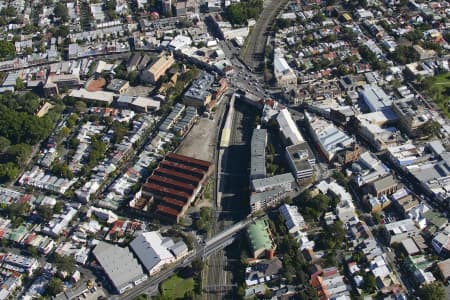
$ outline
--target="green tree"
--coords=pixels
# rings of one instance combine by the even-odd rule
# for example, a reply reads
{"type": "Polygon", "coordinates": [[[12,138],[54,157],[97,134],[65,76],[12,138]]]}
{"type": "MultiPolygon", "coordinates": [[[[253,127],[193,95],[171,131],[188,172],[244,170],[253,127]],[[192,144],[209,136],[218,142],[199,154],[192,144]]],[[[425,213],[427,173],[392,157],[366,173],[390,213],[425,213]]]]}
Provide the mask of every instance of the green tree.
{"type": "Polygon", "coordinates": [[[23,216],[29,212],[30,208],[29,204],[28,203],[16,202],[8,206],[7,210],[8,218],[13,219],[14,219],[20,216],[23,216]]]}
{"type": "Polygon", "coordinates": [[[3,39],[1,40],[0,41],[0,57],[4,60],[10,59],[16,56],[16,51],[15,47],[13,43],[3,39]]]}
{"type": "Polygon", "coordinates": [[[375,291],[376,287],[376,280],[373,274],[371,273],[364,273],[363,278],[364,281],[362,287],[365,292],[369,294],[371,294],[375,291]]]}
{"type": "Polygon", "coordinates": [[[59,18],[60,18],[62,23],[64,23],[68,21],[68,16],[69,18],[68,11],[66,4],[63,2],[56,2],[55,6],[54,7],[54,15],[59,18]]]}
{"type": "Polygon", "coordinates": [[[80,113],[86,112],[87,108],[87,106],[85,102],[83,101],[76,101],[74,105],[75,110],[80,113]]]}
{"type": "Polygon", "coordinates": [[[203,270],[204,266],[204,262],[200,259],[195,259],[197,260],[192,261],[191,265],[193,270],[195,274],[200,274],[203,270]]]}
{"type": "Polygon", "coordinates": [[[37,210],[39,214],[44,220],[48,222],[52,217],[54,212],[53,211],[52,207],[48,205],[41,205],[37,210]]]}
{"type": "Polygon", "coordinates": [[[40,255],[39,254],[37,250],[36,247],[32,246],[28,246],[27,248],[27,252],[33,257],[36,258],[40,255]]]}
{"type": "Polygon", "coordinates": [[[422,131],[425,135],[430,136],[439,136],[441,128],[441,126],[437,121],[433,120],[429,120],[423,127],[422,131]]]}
{"type": "Polygon", "coordinates": [[[76,149],[80,143],[80,141],[75,137],[73,138],[72,138],[68,141],[68,145],[70,149],[76,149]]]}
{"type": "Polygon", "coordinates": [[[68,128],[73,128],[77,123],[79,119],[79,115],[77,113],[73,113],[67,120],[66,123],[68,128]]]}
{"type": "Polygon", "coordinates": [[[63,163],[55,163],[52,168],[51,170],[52,174],[58,177],[64,177],[62,178],[72,179],[74,176],[73,172],[70,170],[68,164],[65,162],[61,162],[63,163]]]}
{"type": "Polygon", "coordinates": [[[418,29],[417,29],[410,31],[403,36],[412,42],[415,43],[416,43],[420,40],[421,40],[423,36],[422,32],[418,29]]]}
{"type": "Polygon", "coordinates": [[[376,224],[380,224],[381,220],[381,216],[378,212],[374,212],[372,215],[373,219],[376,224]]]}
{"type": "Polygon", "coordinates": [[[332,175],[332,176],[336,181],[337,183],[345,188],[348,188],[348,181],[347,177],[341,172],[339,171],[334,171],[332,175]]]}
{"type": "Polygon", "coordinates": [[[63,292],[64,288],[63,283],[60,279],[56,277],[52,277],[48,284],[47,289],[46,291],[49,296],[55,296],[60,293],[63,292]]]}
{"type": "Polygon", "coordinates": [[[23,90],[24,88],[24,83],[22,79],[21,78],[17,78],[16,81],[16,89],[19,90],[23,90]]]}
{"type": "Polygon", "coordinates": [[[0,16],[13,18],[17,17],[17,12],[15,8],[11,6],[7,6],[9,7],[5,7],[0,10],[0,16]]]}
{"type": "Polygon", "coordinates": [[[325,16],[323,13],[320,12],[318,13],[314,16],[312,20],[315,22],[319,23],[323,23],[321,22],[325,21],[326,17],[325,16]]]}
{"type": "Polygon", "coordinates": [[[236,3],[229,5],[226,9],[226,15],[231,24],[236,25],[241,25],[245,23],[247,19],[246,16],[245,11],[240,3],[236,3]]]}
{"type": "Polygon", "coordinates": [[[76,268],[75,261],[73,257],[71,256],[62,256],[58,254],[57,255],[56,252],[53,260],[55,265],[58,270],[58,271],[65,272],[72,274],[75,272],[76,268]]]}
{"type": "Polygon", "coordinates": [[[16,164],[12,162],[8,162],[6,163],[0,164],[0,182],[5,182],[13,180],[19,175],[20,171],[19,167],[16,164]]]}
{"type": "Polygon", "coordinates": [[[0,152],[5,152],[11,144],[11,143],[6,137],[0,136],[0,152]]]}
{"type": "Polygon", "coordinates": [[[412,46],[399,45],[394,52],[390,54],[390,58],[396,61],[400,64],[406,64],[414,62],[418,60],[419,60],[419,54],[416,52],[412,46]]]}
{"type": "Polygon", "coordinates": [[[18,144],[10,146],[6,152],[7,155],[18,165],[22,167],[26,165],[31,154],[32,150],[31,146],[27,144],[21,143],[22,144],[18,144]]]}
{"type": "Polygon", "coordinates": [[[417,292],[417,294],[421,300],[442,300],[446,299],[446,294],[445,289],[442,283],[441,282],[437,282],[435,283],[428,284],[421,286],[417,292]]]}
{"type": "Polygon", "coordinates": [[[91,141],[91,151],[88,158],[88,166],[91,168],[95,166],[101,159],[103,159],[107,149],[107,145],[103,142],[94,137],[91,141]]]}
{"type": "Polygon", "coordinates": [[[112,126],[113,131],[114,133],[113,134],[112,143],[116,144],[121,142],[123,138],[127,135],[128,131],[128,123],[126,122],[121,122],[115,121],[112,126]]]}
{"type": "Polygon", "coordinates": [[[53,208],[53,212],[57,214],[61,212],[64,206],[64,203],[61,201],[57,201],[54,207],[53,208]]]}

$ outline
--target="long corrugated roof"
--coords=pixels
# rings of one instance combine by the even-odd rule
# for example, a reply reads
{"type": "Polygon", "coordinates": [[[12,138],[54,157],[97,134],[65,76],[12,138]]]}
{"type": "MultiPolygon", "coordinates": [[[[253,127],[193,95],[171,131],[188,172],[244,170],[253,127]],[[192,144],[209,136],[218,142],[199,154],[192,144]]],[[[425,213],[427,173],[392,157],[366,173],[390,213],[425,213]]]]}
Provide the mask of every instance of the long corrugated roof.
{"type": "Polygon", "coordinates": [[[175,169],[175,171],[177,171],[193,173],[192,176],[197,176],[195,177],[201,178],[205,175],[205,171],[198,168],[193,167],[185,165],[180,163],[164,160],[160,162],[160,167],[161,167],[169,169],[175,169]]]}
{"type": "Polygon", "coordinates": [[[184,192],[178,191],[174,189],[160,186],[152,183],[145,183],[143,186],[143,188],[148,190],[151,192],[155,192],[159,194],[167,194],[184,199],[187,201],[191,195],[188,194],[184,192]]]}
{"type": "Polygon", "coordinates": [[[184,180],[189,181],[193,184],[197,185],[200,181],[200,179],[193,176],[189,175],[179,172],[163,168],[159,167],[154,171],[155,174],[159,174],[163,175],[170,176],[184,180]]]}
{"type": "Polygon", "coordinates": [[[170,215],[176,217],[181,213],[178,211],[169,207],[161,205],[157,205],[156,212],[156,214],[170,215]]]}
{"type": "Polygon", "coordinates": [[[174,153],[169,153],[166,155],[166,159],[172,159],[179,160],[186,163],[191,164],[198,165],[199,167],[208,168],[211,166],[211,163],[206,161],[193,158],[178,154],[174,153]]]}
{"type": "Polygon", "coordinates": [[[186,191],[186,192],[191,193],[196,189],[193,185],[184,183],[179,181],[175,180],[169,178],[156,175],[152,175],[148,178],[147,182],[153,182],[156,184],[160,184],[174,188],[179,188],[186,191]]]}

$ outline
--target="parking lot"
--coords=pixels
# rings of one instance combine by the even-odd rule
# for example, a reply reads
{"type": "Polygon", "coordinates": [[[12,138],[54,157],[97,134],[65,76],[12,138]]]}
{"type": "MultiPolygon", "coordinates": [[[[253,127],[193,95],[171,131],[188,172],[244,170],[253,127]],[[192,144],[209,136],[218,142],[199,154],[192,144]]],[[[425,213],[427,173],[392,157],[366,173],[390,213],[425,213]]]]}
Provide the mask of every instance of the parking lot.
{"type": "Polygon", "coordinates": [[[200,116],[198,122],[193,127],[187,135],[179,147],[176,152],[182,155],[184,155],[207,161],[212,162],[213,158],[214,148],[216,145],[217,133],[219,124],[219,120],[222,114],[224,106],[223,101],[219,106],[212,120],[209,118],[200,116]]]}

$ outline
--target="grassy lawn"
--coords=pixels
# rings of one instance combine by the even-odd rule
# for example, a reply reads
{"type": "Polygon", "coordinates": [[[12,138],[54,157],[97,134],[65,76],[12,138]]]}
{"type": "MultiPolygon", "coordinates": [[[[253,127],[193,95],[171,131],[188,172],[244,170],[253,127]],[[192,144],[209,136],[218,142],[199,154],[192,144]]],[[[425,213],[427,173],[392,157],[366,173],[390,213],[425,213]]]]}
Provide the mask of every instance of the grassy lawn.
{"type": "Polygon", "coordinates": [[[164,281],[161,285],[161,290],[162,296],[163,296],[168,299],[173,299],[182,298],[185,294],[186,292],[194,290],[194,278],[184,279],[176,275],[175,275],[164,281]]]}
{"type": "Polygon", "coordinates": [[[450,100],[450,73],[444,73],[433,77],[425,79],[426,83],[425,85],[425,89],[427,93],[433,100],[436,104],[442,111],[446,115],[444,116],[450,117],[449,107],[448,107],[450,100]]]}

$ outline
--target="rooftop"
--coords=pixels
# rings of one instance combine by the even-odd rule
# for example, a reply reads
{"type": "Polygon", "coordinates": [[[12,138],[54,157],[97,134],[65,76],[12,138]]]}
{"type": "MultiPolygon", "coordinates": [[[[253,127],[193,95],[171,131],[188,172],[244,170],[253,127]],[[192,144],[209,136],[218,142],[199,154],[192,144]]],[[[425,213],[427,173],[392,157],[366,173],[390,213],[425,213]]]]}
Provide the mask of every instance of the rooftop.
{"type": "Polygon", "coordinates": [[[250,224],[247,228],[247,233],[250,240],[250,245],[254,252],[255,251],[261,249],[273,249],[274,246],[269,233],[268,218],[264,218],[255,221],[255,223],[250,224]]]}
{"type": "Polygon", "coordinates": [[[166,240],[161,236],[159,232],[154,231],[150,232],[145,232],[140,234],[130,243],[130,247],[137,256],[147,271],[150,271],[162,261],[174,259],[174,257],[167,247],[165,245],[166,240]]]}
{"type": "Polygon", "coordinates": [[[286,141],[291,144],[298,144],[304,142],[304,140],[289,112],[288,109],[282,109],[276,118],[282,134],[286,141]]]}
{"type": "Polygon", "coordinates": [[[100,241],[93,251],[94,255],[118,291],[130,284],[144,277],[144,274],[141,267],[128,248],[124,248],[104,242],[100,241]]]}
{"type": "Polygon", "coordinates": [[[183,97],[189,97],[187,98],[198,100],[203,102],[207,96],[211,94],[209,90],[211,85],[214,83],[214,76],[204,71],[200,74],[200,75],[192,84],[189,88],[184,94],[183,97]]]}

